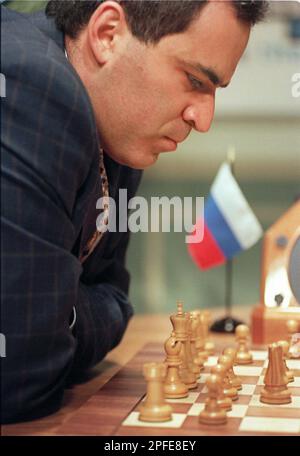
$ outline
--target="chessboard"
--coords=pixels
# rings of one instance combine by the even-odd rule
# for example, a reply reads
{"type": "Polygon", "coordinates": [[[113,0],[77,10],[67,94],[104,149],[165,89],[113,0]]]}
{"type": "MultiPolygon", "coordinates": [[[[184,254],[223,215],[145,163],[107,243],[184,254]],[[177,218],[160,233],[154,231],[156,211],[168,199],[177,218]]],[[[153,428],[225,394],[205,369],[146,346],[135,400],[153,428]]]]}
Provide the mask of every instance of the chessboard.
{"type": "Polygon", "coordinates": [[[197,388],[190,391],[188,397],[180,399],[167,399],[173,409],[172,420],[155,424],[138,420],[140,405],[145,398],[146,384],[143,374],[143,364],[151,362],[163,362],[166,356],[160,344],[148,344],[125,366],[78,410],[60,429],[59,435],[73,435],[160,436],[196,436],[213,435],[220,436],[253,435],[264,436],[281,435],[300,436],[300,359],[287,359],[287,366],[294,371],[295,381],[288,385],[292,395],[292,402],[286,405],[270,405],[261,403],[259,399],[267,364],[268,351],[258,350],[252,350],[253,358],[253,364],[235,366],[234,371],[242,380],[242,389],[239,393],[239,399],[233,402],[232,410],[227,412],[228,422],[222,425],[206,425],[198,423],[198,415],[203,409],[207,394],[205,382],[213,365],[217,363],[217,358],[224,346],[217,347],[216,356],[210,356],[207,361],[198,381],[197,388]]]}

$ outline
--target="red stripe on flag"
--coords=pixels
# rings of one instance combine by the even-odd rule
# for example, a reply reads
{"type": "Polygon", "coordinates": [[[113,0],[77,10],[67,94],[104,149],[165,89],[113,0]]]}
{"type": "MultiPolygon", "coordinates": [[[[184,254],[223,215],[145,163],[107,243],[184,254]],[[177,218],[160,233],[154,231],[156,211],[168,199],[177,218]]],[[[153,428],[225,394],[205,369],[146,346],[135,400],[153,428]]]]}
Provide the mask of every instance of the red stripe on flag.
{"type": "MultiPolygon", "coordinates": [[[[203,240],[198,243],[188,243],[188,251],[195,263],[202,269],[206,269],[224,264],[226,260],[226,258],[221,250],[218,245],[208,227],[204,223],[204,233],[203,240]]],[[[191,237],[194,235],[192,233],[191,237]]]]}

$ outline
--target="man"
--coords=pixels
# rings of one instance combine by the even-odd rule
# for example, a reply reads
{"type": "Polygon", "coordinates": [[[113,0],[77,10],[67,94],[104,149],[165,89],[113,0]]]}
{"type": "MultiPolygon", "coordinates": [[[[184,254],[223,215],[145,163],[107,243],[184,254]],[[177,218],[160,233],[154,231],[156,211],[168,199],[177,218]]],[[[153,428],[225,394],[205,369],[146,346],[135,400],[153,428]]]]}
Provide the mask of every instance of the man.
{"type": "MultiPolygon", "coordinates": [[[[96,220],[99,214],[95,204],[100,196],[115,198],[118,207],[118,189],[127,188],[129,200],[136,193],[141,176],[141,170],[155,163],[160,153],[176,150],[177,144],[185,139],[192,129],[206,133],[212,122],[216,89],[228,85],[247,44],[251,26],[263,17],[266,2],[184,1],[77,2],[71,1],[49,2],[45,14],[23,16],[2,8],[2,71],[6,79],[6,97],[3,101],[2,156],[2,332],[6,338],[6,358],[2,358],[2,422],[12,422],[37,418],[56,411],[60,406],[65,386],[79,373],[96,364],[120,341],[133,311],[128,299],[129,275],[125,268],[125,257],[129,233],[96,231],[96,220]]],[[[108,206],[104,206],[103,224],[107,223],[108,206]]]]}

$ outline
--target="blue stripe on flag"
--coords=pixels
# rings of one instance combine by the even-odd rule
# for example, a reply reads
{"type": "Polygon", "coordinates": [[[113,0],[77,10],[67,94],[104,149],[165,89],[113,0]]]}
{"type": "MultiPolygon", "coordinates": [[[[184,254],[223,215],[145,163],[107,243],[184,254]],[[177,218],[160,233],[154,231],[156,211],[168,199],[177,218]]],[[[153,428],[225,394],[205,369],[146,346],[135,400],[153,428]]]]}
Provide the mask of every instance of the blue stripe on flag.
{"type": "Polygon", "coordinates": [[[226,221],[223,216],[214,199],[209,195],[205,202],[205,207],[204,212],[205,218],[205,222],[218,244],[220,248],[223,252],[226,258],[231,258],[243,249],[234,235],[226,221]]]}

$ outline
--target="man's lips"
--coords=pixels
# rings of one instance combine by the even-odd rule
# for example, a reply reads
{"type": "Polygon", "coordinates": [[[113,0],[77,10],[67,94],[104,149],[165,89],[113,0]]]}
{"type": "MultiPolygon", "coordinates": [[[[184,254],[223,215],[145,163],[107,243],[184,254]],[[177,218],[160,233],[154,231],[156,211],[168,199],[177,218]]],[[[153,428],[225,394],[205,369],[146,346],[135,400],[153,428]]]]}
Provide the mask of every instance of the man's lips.
{"type": "Polygon", "coordinates": [[[177,144],[182,142],[189,136],[190,130],[183,135],[184,136],[179,137],[175,135],[169,136],[164,136],[167,138],[171,140],[177,144]]]}
{"type": "Polygon", "coordinates": [[[167,150],[165,151],[175,151],[177,148],[178,143],[180,143],[184,141],[187,137],[189,135],[190,131],[188,131],[185,135],[180,138],[178,136],[176,139],[175,135],[171,137],[169,136],[164,136],[163,138],[166,145],[167,150]]]}
{"type": "Polygon", "coordinates": [[[166,136],[163,137],[164,141],[164,150],[167,151],[175,151],[177,148],[177,142],[170,138],[166,136]]]}

